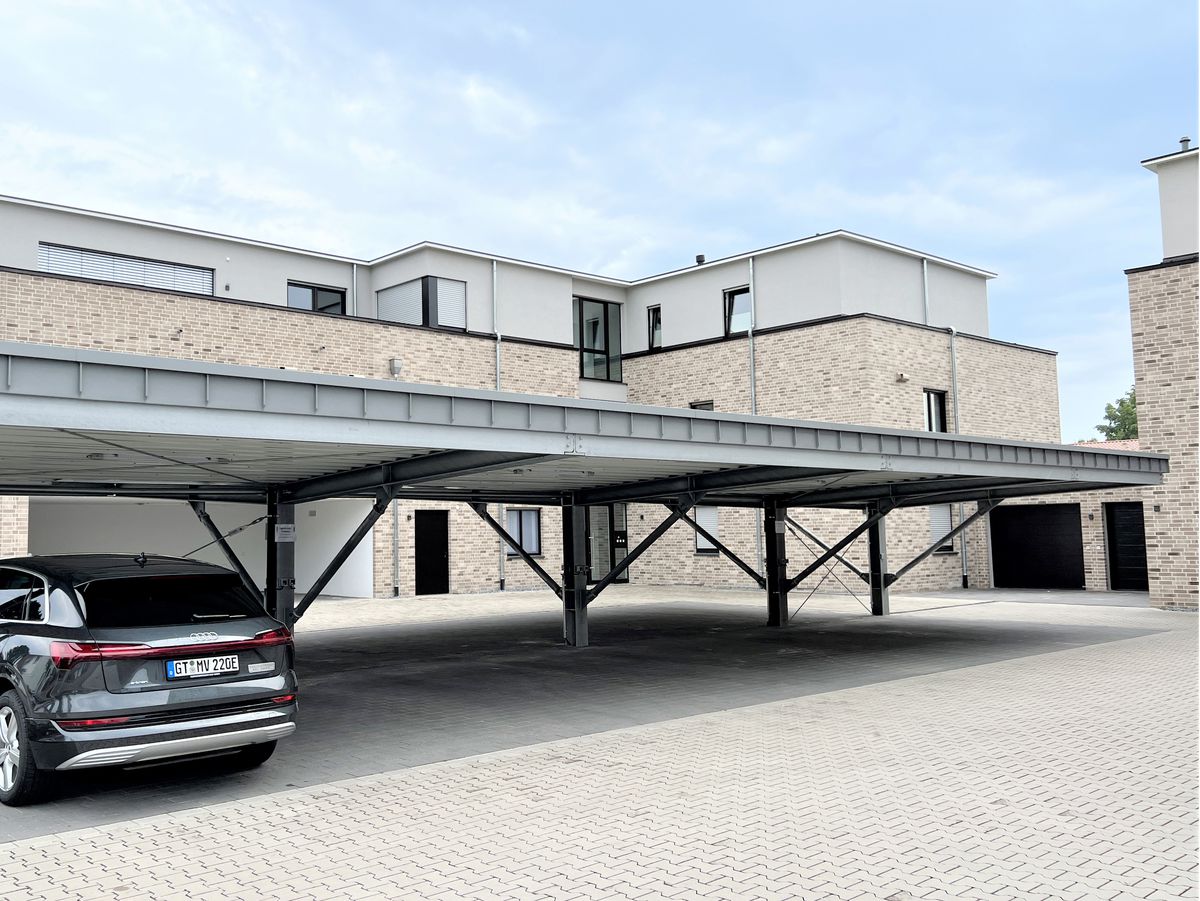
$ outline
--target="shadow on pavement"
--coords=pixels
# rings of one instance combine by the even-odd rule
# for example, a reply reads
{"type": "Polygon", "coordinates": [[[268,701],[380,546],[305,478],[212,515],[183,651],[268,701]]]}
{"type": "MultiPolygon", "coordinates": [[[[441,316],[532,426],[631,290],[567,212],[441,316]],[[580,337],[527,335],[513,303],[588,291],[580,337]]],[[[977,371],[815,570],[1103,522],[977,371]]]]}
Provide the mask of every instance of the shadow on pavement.
{"type": "Polygon", "coordinates": [[[301,697],[300,730],[259,770],[234,772],[226,760],[214,759],[129,771],[84,771],[62,781],[55,798],[37,807],[5,811],[0,821],[0,841],[116,821],[541,742],[1150,634],[1151,629],[1018,622],[997,616],[984,605],[968,613],[878,618],[800,612],[786,631],[764,628],[763,612],[743,607],[683,603],[604,607],[600,601],[591,612],[593,647],[575,650],[562,646],[560,620],[551,613],[301,633],[297,641],[301,697]]]}

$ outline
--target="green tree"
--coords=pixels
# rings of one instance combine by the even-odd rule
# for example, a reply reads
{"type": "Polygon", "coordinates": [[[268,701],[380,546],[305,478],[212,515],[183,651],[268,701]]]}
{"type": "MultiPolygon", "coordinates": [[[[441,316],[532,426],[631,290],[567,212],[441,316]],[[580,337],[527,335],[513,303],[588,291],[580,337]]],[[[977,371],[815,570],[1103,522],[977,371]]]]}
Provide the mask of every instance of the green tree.
{"type": "Polygon", "coordinates": [[[1135,390],[1132,386],[1126,394],[1114,403],[1106,404],[1104,417],[1107,423],[1097,425],[1096,429],[1100,432],[1105,440],[1114,440],[1138,438],[1138,428],[1135,390]]]}

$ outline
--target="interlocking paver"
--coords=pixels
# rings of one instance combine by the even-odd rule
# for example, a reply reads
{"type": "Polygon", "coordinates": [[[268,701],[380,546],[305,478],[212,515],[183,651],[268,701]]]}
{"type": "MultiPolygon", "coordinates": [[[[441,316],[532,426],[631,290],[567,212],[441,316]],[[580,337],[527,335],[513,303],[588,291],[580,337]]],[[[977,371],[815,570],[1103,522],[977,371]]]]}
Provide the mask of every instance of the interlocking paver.
{"type": "Polygon", "coordinates": [[[979,636],[1037,628],[1092,629],[1093,643],[1038,644],[1036,655],[923,673],[914,656],[904,677],[583,736],[363,777],[0,846],[8,899],[50,897],[47,887],[93,892],[87,897],[130,897],[116,886],[133,886],[139,896],[512,898],[871,898],[875,899],[1188,897],[1196,895],[1196,633],[1194,617],[1133,609],[1001,605],[908,613],[905,620],[936,635],[939,624],[979,623],[979,636]],[[190,827],[218,820],[226,832],[192,832],[190,827]]]}

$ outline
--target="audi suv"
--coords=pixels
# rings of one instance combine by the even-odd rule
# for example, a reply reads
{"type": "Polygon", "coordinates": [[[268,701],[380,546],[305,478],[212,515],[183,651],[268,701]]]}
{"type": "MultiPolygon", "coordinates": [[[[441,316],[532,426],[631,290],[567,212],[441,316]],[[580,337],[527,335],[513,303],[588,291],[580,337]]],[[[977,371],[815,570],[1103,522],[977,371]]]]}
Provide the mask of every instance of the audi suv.
{"type": "Polygon", "coordinates": [[[277,741],[294,732],[297,706],[292,635],[282,624],[266,614],[258,597],[244,586],[236,573],[214,565],[181,558],[105,554],[24,557],[0,560],[0,802],[13,806],[38,800],[56,772],[108,766],[129,766],[218,753],[227,754],[243,767],[261,764],[273,753],[277,741]]]}

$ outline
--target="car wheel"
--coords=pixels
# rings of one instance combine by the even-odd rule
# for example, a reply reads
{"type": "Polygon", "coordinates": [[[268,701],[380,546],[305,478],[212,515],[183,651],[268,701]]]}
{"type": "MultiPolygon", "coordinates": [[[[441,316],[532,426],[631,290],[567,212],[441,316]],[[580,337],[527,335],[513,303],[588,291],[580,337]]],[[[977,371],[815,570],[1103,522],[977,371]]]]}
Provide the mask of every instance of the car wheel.
{"type": "Polygon", "coordinates": [[[273,754],[276,748],[277,741],[269,741],[248,746],[237,751],[234,756],[235,766],[240,769],[249,769],[257,767],[266,762],[273,754]]]}
{"type": "Polygon", "coordinates": [[[36,767],[32,756],[28,735],[27,721],[21,701],[15,692],[10,691],[0,695],[0,803],[10,806],[18,806],[31,803],[39,799],[48,780],[48,775],[36,767]]]}

